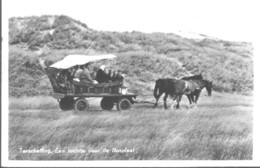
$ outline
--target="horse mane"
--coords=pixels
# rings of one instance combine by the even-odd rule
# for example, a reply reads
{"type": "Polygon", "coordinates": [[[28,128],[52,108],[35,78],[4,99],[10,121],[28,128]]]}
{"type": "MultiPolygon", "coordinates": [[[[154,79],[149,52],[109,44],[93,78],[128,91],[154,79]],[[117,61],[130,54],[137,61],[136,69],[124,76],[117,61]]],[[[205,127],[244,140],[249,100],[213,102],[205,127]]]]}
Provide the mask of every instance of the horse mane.
{"type": "Polygon", "coordinates": [[[182,77],[181,80],[203,80],[203,78],[201,74],[197,75],[185,77],[182,77]]]}

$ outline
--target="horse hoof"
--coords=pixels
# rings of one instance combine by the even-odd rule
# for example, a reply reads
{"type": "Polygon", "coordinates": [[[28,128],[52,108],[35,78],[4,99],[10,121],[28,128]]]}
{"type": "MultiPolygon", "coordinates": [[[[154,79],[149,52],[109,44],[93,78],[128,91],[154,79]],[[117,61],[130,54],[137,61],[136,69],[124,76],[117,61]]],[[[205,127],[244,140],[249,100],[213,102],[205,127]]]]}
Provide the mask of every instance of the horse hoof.
{"type": "Polygon", "coordinates": [[[180,106],[178,107],[176,107],[176,109],[180,109],[181,111],[182,107],[180,106]]]}
{"type": "Polygon", "coordinates": [[[156,102],[154,105],[154,108],[158,107],[157,106],[156,102]]]}

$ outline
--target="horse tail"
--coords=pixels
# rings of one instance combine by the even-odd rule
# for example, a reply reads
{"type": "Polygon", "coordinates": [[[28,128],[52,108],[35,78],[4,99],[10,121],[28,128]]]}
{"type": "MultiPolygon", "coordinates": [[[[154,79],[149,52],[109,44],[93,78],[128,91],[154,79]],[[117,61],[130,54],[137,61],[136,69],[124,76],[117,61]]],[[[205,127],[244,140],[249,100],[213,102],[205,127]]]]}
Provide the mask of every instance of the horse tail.
{"type": "Polygon", "coordinates": [[[160,79],[159,79],[157,80],[156,81],[154,91],[154,97],[156,98],[158,95],[158,91],[160,84],[160,79]]]}

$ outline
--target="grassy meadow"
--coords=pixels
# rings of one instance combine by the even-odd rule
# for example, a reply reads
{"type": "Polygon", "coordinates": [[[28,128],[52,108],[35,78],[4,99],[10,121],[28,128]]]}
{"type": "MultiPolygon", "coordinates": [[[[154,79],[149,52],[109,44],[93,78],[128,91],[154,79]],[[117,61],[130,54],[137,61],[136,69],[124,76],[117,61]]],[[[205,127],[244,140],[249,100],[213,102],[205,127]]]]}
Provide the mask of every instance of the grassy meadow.
{"type": "MultiPolygon", "coordinates": [[[[131,110],[119,112],[114,108],[112,111],[103,111],[99,105],[99,99],[90,99],[90,111],[82,113],[75,113],[72,111],[60,111],[56,100],[50,97],[34,97],[10,98],[9,109],[9,159],[14,160],[252,160],[253,140],[252,141],[253,129],[253,100],[252,96],[246,96],[231,94],[214,93],[211,97],[202,94],[197,108],[188,108],[188,102],[186,97],[183,97],[182,106],[181,110],[172,109],[164,110],[162,102],[155,110],[152,104],[135,104],[131,110]]],[[[168,106],[172,103],[169,99],[168,106]]]]}

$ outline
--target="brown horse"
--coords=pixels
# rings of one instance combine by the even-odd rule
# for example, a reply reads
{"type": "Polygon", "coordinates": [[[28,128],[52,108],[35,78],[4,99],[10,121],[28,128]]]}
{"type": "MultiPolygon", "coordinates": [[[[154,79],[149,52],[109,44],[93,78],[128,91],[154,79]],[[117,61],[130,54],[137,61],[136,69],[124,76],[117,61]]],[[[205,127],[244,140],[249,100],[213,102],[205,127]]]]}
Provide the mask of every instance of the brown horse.
{"type": "MultiPolygon", "coordinates": [[[[154,90],[154,96],[156,100],[154,107],[157,107],[159,98],[160,98],[163,93],[165,93],[164,100],[164,108],[167,109],[167,105],[166,102],[169,94],[170,95],[176,99],[177,97],[175,93],[177,91],[175,90],[176,84],[175,86],[176,81],[178,81],[177,79],[166,78],[164,79],[158,79],[156,82],[154,90]]],[[[202,75],[200,75],[202,74],[193,76],[189,77],[186,77],[187,79],[200,80],[202,79],[202,75]]],[[[195,85],[193,82],[186,82],[190,85],[188,86],[195,85]]],[[[191,94],[194,92],[188,92],[191,94]]],[[[182,83],[186,81],[182,80],[183,81],[182,83]]],[[[187,98],[191,101],[191,99],[187,98]]],[[[196,86],[197,88],[199,87],[197,86],[196,86]]],[[[176,82],[178,83],[180,82],[176,82]]]]}
{"type": "MultiPolygon", "coordinates": [[[[190,94],[188,94],[186,95],[189,101],[191,107],[192,103],[193,103],[197,104],[196,103],[199,97],[201,91],[197,90],[196,90],[190,94]]],[[[181,78],[181,80],[191,81],[194,80],[202,80],[203,78],[202,74],[199,74],[199,75],[184,77],[181,78]]]]}
{"type": "Polygon", "coordinates": [[[180,108],[180,102],[183,94],[184,95],[195,96],[195,100],[193,100],[196,105],[197,103],[197,101],[200,94],[203,88],[205,87],[208,93],[208,96],[211,96],[212,88],[212,81],[204,80],[192,80],[188,81],[182,80],[176,80],[173,85],[175,86],[171,86],[174,88],[174,92],[171,92],[170,96],[174,98],[172,99],[175,100],[176,98],[177,104],[176,109],[180,108]]]}

